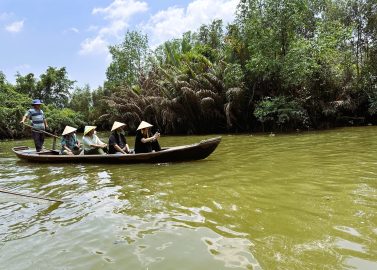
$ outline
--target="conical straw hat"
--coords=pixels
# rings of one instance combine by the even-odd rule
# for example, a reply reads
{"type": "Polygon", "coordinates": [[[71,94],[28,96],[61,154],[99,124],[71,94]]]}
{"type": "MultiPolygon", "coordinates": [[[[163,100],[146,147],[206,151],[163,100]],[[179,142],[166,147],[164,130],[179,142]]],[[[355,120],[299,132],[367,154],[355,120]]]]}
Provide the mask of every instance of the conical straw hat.
{"type": "Polygon", "coordinates": [[[119,128],[120,127],[127,125],[126,124],[116,121],[115,121],[112,127],[111,131],[113,131],[119,128]]]}
{"type": "Polygon", "coordinates": [[[148,123],[149,122],[142,121],[138,127],[137,130],[143,129],[146,128],[154,126],[148,123]]]}
{"type": "Polygon", "coordinates": [[[76,128],[70,126],[66,126],[62,134],[63,136],[71,133],[77,130],[76,128]]]}
{"type": "Polygon", "coordinates": [[[83,135],[85,136],[87,133],[96,128],[96,126],[85,126],[83,135]]]}

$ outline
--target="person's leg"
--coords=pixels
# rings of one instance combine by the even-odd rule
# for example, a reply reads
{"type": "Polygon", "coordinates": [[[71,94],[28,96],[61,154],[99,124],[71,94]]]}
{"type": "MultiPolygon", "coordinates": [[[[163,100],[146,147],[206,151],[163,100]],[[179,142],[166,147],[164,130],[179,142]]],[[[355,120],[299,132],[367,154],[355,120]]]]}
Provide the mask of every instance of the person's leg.
{"type": "Polygon", "coordinates": [[[100,148],[94,148],[96,149],[87,150],[83,153],[86,155],[99,155],[97,154],[105,155],[106,153],[100,148]]]}
{"type": "Polygon", "coordinates": [[[32,132],[32,138],[33,138],[36,151],[38,151],[38,142],[37,133],[33,131],[32,132]]]}
{"type": "Polygon", "coordinates": [[[40,148],[42,151],[44,143],[45,139],[45,134],[43,133],[39,133],[40,137],[40,148]]]}
{"type": "Polygon", "coordinates": [[[70,155],[70,153],[66,150],[64,150],[60,153],[63,155],[70,155]]]}
{"type": "Polygon", "coordinates": [[[157,152],[157,151],[161,151],[161,148],[158,141],[157,140],[151,143],[152,149],[153,150],[157,152]]]}
{"type": "Polygon", "coordinates": [[[79,155],[82,151],[82,149],[81,148],[77,148],[73,150],[72,151],[74,155],[79,155]]]}
{"type": "Polygon", "coordinates": [[[43,142],[40,137],[41,133],[32,131],[32,136],[34,141],[35,147],[37,152],[40,152],[42,150],[43,142]]]}
{"type": "Polygon", "coordinates": [[[92,149],[88,150],[85,150],[84,153],[86,155],[91,155],[98,154],[98,153],[97,149],[92,149]]]}

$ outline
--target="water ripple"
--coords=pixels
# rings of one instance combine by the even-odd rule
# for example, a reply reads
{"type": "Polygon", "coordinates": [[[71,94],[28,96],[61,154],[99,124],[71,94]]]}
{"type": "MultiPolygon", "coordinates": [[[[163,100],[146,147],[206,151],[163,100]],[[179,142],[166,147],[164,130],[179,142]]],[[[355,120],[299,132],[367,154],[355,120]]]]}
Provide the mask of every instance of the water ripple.
{"type": "MultiPolygon", "coordinates": [[[[41,195],[64,200],[64,204],[0,194],[0,265],[6,269],[234,269],[377,269],[377,222],[376,218],[377,202],[377,143],[374,139],[377,129],[372,127],[300,134],[271,136],[227,135],[213,155],[204,161],[172,164],[101,165],[97,164],[31,164],[18,161],[9,150],[15,142],[0,142],[0,181],[2,187],[24,193],[41,195]]],[[[193,143],[204,137],[165,137],[164,143],[174,145],[193,143]]]]}

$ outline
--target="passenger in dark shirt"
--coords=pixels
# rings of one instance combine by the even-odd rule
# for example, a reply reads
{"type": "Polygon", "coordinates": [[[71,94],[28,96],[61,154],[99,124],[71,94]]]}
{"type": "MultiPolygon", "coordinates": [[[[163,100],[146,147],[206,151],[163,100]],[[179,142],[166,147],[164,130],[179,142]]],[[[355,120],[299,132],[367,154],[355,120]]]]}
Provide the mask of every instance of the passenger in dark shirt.
{"type": "Polygon", "coordinates": [[[142,121],[137,129],[137,131],[135,139],[135,147],[134,149],[135,153],[146,153],[154,151],[160,151],[161,149],[160,144],[159,146],[158,140],[160,136],[160,132],[156,132],[152,137],[150,131],[150,127],[152,127],[152,125],[144,121],[142,121]]]}
{"type": "Polygon", "coordinates": [[[109,154],[114,154],[118,153],[125,154],[131,153],[125,137],[123,127],[127,125],[126,124],[119,122],[115,121],[113,125],[111,130],[112,132],[109,138],[109,144],[108,142],[109,150],[109,154]]]}

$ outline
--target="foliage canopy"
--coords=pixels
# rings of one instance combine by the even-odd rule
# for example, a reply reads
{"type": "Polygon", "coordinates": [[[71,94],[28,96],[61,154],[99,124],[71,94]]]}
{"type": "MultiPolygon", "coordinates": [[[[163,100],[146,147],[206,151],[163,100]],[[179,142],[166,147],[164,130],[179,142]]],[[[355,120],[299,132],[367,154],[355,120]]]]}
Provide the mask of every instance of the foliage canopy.
{"type": "Polygon", "coordinates": [[[202,25],[197,31],[184,33],[180,38],[167,41],[153,50],[149,48],[147,36],[137,31],[127,31],[121,44],[109,46],[112,61],[106,71],[106,80],[103,87],[93,90],[87,86],[73,90],[75,82],[68,79],[66,69],[49,67],[38,79],[31,73],[24,76],[16,74],[16,86],[7,83],[4,74],[0,73],[0,95],[15,103],[1,107],[0,134],[4,137],[19,136],[20,132],[15,119],[21,116],[29,98],[39,97],[45,100],[51,113],[55,120],[50,120],[58,130],[73,117],[77,126],[89,123],[108,129],[114,120],[127,122],[132,132],[141,120],[150,121],[163,132],[190,134],[194,133],[291,130],[306,128],[321,128],[356,123],[374,123],[377,110],[377,6],[375,1],[357,0],[318,0],[314,1],[300,0],[240,0],[235,21],[225,26],[221,20],[215,20],[207,25],[202,25]],[[59,109],[70,108],[76,113],[59,109]]]}

